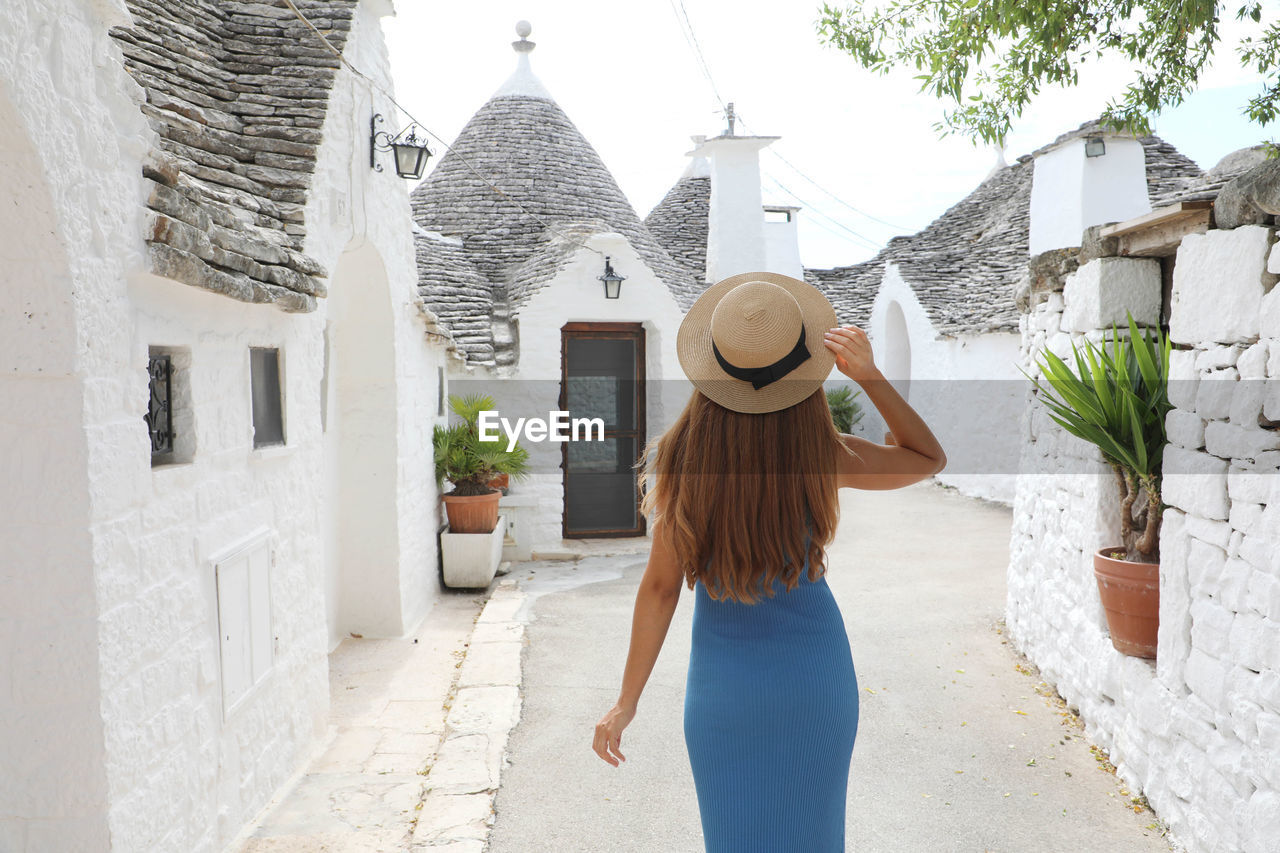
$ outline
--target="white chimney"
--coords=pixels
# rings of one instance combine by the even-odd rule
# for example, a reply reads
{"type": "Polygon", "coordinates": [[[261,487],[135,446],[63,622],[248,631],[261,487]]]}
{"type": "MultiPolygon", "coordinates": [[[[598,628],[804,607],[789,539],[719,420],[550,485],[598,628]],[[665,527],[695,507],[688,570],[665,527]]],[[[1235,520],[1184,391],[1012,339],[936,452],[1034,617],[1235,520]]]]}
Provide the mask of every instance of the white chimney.
{"type": "Polygon", "coordinates": [[[780,137],[733,136],[722,135],[703,141],[690,155],[694,157],[705,157],[709,163],[711,186],[706,267],[707,281],[713,283],[736,273],[769,269],[759,165],[759,151],[780,137]]]}
{"type": "Polygon", "coordinates": [[[787,205],[765,205],[763,209],[766,258],[764,269],[803,280],[803,267],[799,258],[797,218],[800,207],[787,205]]]}
{"type": "Polygon", "coordinates": [[[1122,221],[1150,212],[1144,146],[1134,138],[1100,131],[1088,130],[1034,152],[1035,157],[1030,206],[1029,253],[1033,256],[1052,249],[1081,246],[1083,230],[1091,225],[1122,221]]]}

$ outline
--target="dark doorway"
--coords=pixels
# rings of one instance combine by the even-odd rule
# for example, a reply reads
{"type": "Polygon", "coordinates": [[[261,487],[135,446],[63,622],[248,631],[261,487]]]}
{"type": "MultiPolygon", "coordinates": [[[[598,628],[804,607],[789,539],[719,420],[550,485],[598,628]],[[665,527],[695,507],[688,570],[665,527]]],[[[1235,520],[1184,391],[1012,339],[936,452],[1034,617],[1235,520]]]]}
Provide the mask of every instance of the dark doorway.
{"type": "MultiPolygon", "coordinates": [[[[563,445],[562,458],[564,492],[563,535],[567,538],[639,536],[645,533],[645,521],[639,510],[638,472],[633,467],[645,443],[645,411],[644,332],[641,323],[569,323],[562,327],[562,376],[559,408],[568,412],[571,419],[602,419],[604,427],[602,440],[570,440],[563,445]]],[[[594,430],[589,437],[599,439],[594,430]]]]}

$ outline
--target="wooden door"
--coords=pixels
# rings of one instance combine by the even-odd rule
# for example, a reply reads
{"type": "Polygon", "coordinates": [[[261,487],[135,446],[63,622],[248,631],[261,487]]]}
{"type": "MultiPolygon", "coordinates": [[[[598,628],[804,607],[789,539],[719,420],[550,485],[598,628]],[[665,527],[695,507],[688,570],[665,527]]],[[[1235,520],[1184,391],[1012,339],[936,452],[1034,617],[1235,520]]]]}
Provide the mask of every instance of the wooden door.
{"type": "Polygon", "coordinates": [[[570,440],[562,446],[564,501],[562,527],[565,538],[639,536],[645,533],[645,521],[639,510],[639,479],[635,465],[645,443],[645,355],[643,326],[637,323],[568,323],[562,329],[562,376],[559,408],[568,412],[571,419],[598,418],[604,420],[603,441],[570,440]]]}

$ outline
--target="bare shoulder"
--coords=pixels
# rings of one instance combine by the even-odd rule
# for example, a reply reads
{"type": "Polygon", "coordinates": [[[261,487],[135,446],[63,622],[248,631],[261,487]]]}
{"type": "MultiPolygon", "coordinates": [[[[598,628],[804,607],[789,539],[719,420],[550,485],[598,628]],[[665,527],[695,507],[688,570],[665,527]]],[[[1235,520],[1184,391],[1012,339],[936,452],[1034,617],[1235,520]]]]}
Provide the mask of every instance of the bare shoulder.
{"type": "Polygon", "coordinates": [[[684,585],[685,577],[674,548],[668,521],[665,516],[658,515],[651,526],[652,540],[644,577],[642,582],[650,584],[660,592],[669,595],[679,595],[684,585]]]}
{"type": "Polygon", "coordinates": [[[937,461],[916,451],[901,446],[878,444],[857,436],[842,434],[840,438],[850,453],[839,454],[837,466],[837,487],[870,490],[883,490],[901,488],[928,478],[939,471],[941,467],[937,461]]]}

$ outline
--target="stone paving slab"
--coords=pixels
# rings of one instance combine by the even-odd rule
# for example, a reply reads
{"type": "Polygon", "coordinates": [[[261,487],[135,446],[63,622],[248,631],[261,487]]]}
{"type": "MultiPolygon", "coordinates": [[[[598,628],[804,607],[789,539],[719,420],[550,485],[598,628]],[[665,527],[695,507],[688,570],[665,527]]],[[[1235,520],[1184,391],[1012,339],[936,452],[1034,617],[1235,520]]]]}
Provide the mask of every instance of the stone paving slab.
{"type": "Polygon", "coordinates": [[[517,620],[526,598],[513,581],[504,580],[495,588],[478,619],[462,663],[448,711],[444,739],[426,777],[426,792],[408,849],[414,853],[482,853],[494,818],[492,804],[501,782],[509,731],[519,722],[523,624],[517,620]]]}
{"type": "MultiPolygon", "coordinates": [[[[585,558],[630,555],[647,553],[650,543],[647,536],[611,538],[565,539],[555,543],[548,543],[534,548],[531,555],[534,562],[558,562],[580,560],[585,558]]],[[[513,564],[513,570],[523,568],[528,564],[513,564]]]]}
{"type": "MultiPolygon", "coordinates": [[[[428,774],[454,731],[447,722],[468,644],[486,599],[483,594],[444,591],[414,636],[396,639],[347,638],[330,655],[330,733],[309,766],[273,800],[232,849],[249,853],[401,853],[409,849],[416,825],[426,813],[433,826],[457,816],[455,811],[439,816],[430,811],[438,801],[428,797],[428,774]]],[[[507,703],[489,716],[493,725],[512,716],[507,703]]],[[[487,740],[482,763],[486,773],[497,765],[487,740]]],[[[472,671],[483,665],[509,677],[509,667],[477,662],[472,671]]],[[[478,718],[483,712],[472,698],[464,711],[478,718]]],[[[467,852],[469,848],[443,846],[429,849],[467,852]]],[[[458,818],[460,823],[475,822],[470,812],[458,818]]]]}

